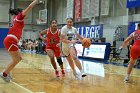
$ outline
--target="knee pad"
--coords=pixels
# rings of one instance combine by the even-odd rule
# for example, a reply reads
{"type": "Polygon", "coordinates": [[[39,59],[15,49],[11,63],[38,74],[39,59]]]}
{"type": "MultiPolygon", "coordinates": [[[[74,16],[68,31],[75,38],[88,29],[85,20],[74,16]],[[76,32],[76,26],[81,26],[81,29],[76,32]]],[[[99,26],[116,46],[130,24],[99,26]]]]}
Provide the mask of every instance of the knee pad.
{"type": "Polygon", "coordinates": [[[62,59],[61,58],[57,58],[57,61],[59,65],[63,65],[62,59]]]}

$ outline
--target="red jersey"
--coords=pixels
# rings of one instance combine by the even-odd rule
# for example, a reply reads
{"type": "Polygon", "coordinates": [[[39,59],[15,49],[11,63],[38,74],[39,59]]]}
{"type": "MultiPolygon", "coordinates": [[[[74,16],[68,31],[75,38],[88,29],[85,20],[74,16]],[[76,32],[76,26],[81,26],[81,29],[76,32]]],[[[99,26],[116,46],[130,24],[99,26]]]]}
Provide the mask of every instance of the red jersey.
{"type": "Polygon", "coordinates": [[[133,31],[134,43],[133,45],[137,45],[135,46],[139,45],[140,47],[140,30],[136,30],[134,33],[133,31]]]}
{"type": "Polygon", "coordinates": [[[23,13],[19,13],[19,14],[15,16],[13,21],[13,25],[10,29],[8,34],[10,34],[15,35],[18,39],[19,41],[20,39],[22,34],[22,30],[24,26],[24,17],[26,17],[21,14],[23,13]]]}
{"type": "Polygon", "coordinates": [[[58,29],[55,33],[52,33],[51,29],[50,31],[50,27],[47,31],[46,38],[47,42],[46,43],[47,47],[50,46],[54,47],[53,46],[55,47],[60,41],[59,33],[60,33],[58,29]]]}

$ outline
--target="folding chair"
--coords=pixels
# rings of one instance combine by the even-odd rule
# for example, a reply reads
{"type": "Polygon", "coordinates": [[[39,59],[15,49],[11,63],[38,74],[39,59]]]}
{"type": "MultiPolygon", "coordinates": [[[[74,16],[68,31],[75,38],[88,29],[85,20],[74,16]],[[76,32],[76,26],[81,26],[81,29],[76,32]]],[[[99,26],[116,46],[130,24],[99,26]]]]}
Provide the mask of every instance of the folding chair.
{"type": "Polygon", "coordinates": [[[113,54],[115,55],[111,57],[113,58],[110,59],[110,61],[114,60],[115,61],[121,60],[120,57],[120,55],[122,51],[122,49],[116,49],[116,50],[113,54]]]}

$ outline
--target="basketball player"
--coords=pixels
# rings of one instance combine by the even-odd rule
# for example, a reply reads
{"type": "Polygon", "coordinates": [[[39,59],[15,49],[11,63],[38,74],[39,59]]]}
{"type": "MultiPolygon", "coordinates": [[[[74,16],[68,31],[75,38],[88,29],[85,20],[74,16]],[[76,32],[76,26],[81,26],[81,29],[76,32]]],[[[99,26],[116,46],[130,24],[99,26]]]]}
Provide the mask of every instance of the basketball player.
{"type": "Polygon", "coordinates": [[[47,29],[43,31],[39,34],[39,36],[42,40],[46,42],[46,49],[45,49],[50,59],[52,65],[55,70],[55,74],[57,78],[58,77],[61,75],[59,75],[59,71],[57,70],[57,66],[55,60],[55,58],[56,57],[58,63],[61,69],[62,76],[65,76],[65,73],[63,67],[63,63],[61,58],[60,45],[59,47],[60,39],[60,32],[57,28],[57,21],[56,20],[52,20],[51,23],[50,28],[47,29]],[[46,39],[42,36],[45,35],[46,35],[46,39]],[[54,58],[54,54],[55,56],[54,58]]]}
{"type": "Polygon", "coordinates": [[[38,2],[38,0],[34,0],[25,10],[23,10],[19,8],[15,9],[11,9],[10,7],[9,12],[9,14],[14,15],[13,24],[13,25],[10,29],[8,34],[5,38],[4,41],[4,45],[5,47],[8,51],[12,59],[12,61],[4,71],[0,73],[0,76],[4,81],[9,82],[10,82],[11,78],[10,76],[10,72],[22,59],[18,49],[19,49],[18,47],[18,43],[21,37],[23,28],[24,26],[24,19],[25,17],[29,12],[38,2]]]}
{"type": "Polygon", "coordinates": [[[73,26],[73,19],[71,18],[67,18],[67,25],[63,26],[61,30],[62,47],[62,51],[69,63],[72,70],[73,70],[73,73],[76,79],[77,78],[79,77],[75,69],[74,64],[74,62],[80,71],[83,78],[84,76],[85,78],[86,74],[84,74],[81,64],[77,57],[76,52],[75,46],[74,46],[79,40],[78,41],[75,37],[77,36],[82,42],[83,37],[77,33],[76,27],[75,29],[73,26]]]}
{"type": "Polygon", "coordinates": [[[140,22],[138,25],[138,29],[131,34],[129,35],[131,36],[128,36],[120,47],[120,49],[121,49],[126,46],[129,41],[133,39],[134,39],[134,43],[130,50],[130,60],[127,71],[127,74],[124,80],[126,81],[124,82],[129,82],[129,78],[133,67],[136,61],[140,55],[140,22]]]}

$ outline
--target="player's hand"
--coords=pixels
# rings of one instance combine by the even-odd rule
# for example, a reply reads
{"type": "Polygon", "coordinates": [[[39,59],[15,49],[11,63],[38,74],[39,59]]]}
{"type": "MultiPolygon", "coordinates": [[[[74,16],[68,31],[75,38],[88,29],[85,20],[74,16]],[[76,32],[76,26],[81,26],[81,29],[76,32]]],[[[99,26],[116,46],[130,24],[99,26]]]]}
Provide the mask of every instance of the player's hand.
{"type": "Polygon", "coordinates": [[[42,40],[42,41],[46,42],[47,41],[44,37],[42,40]]]}
{"type": "Polygon", "coordinates": [[[60,47],[61,45],[61,43],[56,44],[57,47],[60,47]]]}
{"type": "Polygon", "coordinates": [[[71,42],[72,44],[76,44],[79,40],[72,40],[71,42]]]}
{"type": "Polygon", "coordinates": [[[121,46],[120,45],[119,50],[122,50],[124,48],[121,46]]]}

